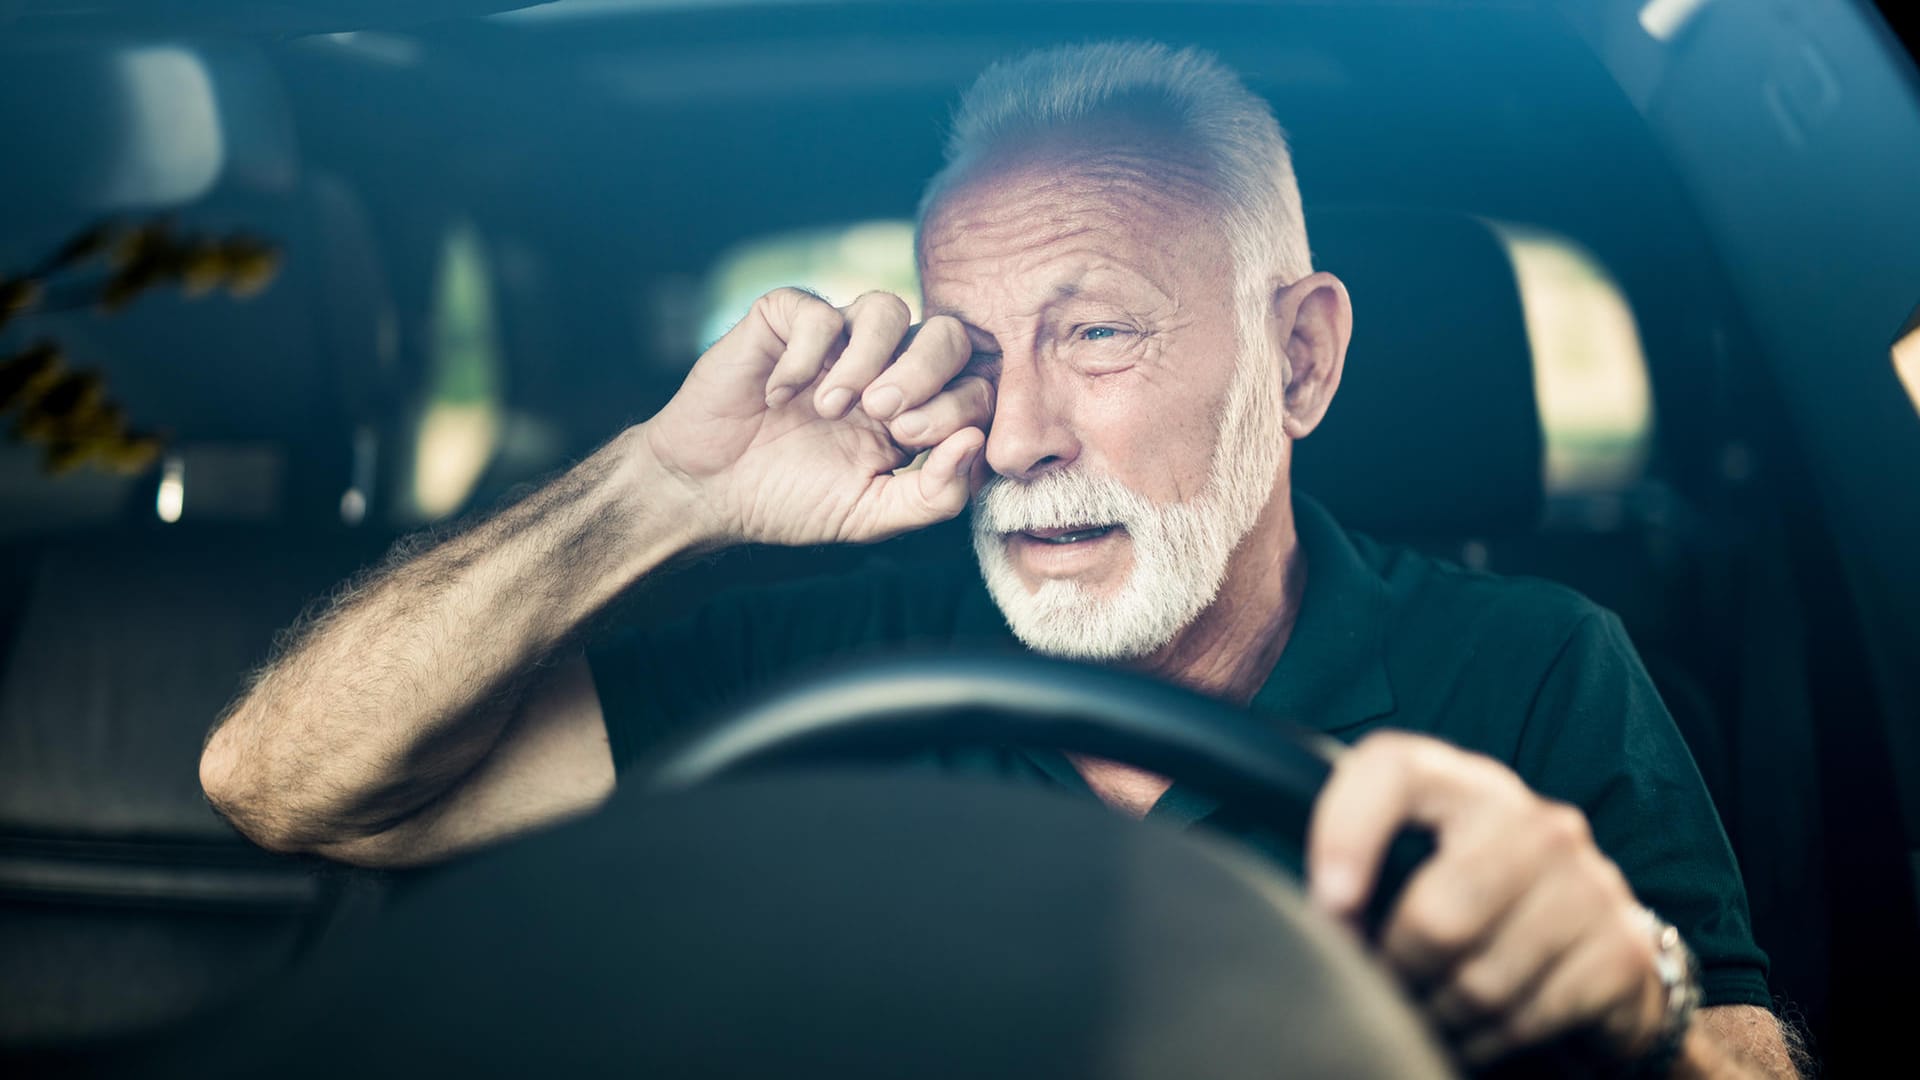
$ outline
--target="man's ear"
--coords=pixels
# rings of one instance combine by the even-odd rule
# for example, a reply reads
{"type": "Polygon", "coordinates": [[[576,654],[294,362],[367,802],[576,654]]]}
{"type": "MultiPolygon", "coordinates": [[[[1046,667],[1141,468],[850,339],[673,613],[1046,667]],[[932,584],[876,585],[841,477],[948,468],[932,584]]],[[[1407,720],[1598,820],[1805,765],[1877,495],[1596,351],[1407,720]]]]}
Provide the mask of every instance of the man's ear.
{"type": "Polygon", "coordinates": [[[1284,431],[1290,439],[1304,438],[1320,423],[1339,385],[1352,330],[1352,312],[1348,290],[1339,279],[1326,272],[1317,272],[1273,290],[1269,310],[1268,331],[1287,360],[1290,377],[1284,389],[1284,431]]]}

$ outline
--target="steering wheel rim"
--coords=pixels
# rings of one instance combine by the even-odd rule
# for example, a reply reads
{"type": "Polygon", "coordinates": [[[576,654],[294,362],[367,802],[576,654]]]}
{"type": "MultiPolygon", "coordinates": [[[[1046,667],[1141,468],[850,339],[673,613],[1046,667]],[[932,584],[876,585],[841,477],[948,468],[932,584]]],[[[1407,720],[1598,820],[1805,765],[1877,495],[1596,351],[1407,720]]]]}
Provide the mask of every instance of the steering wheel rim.
{"type": "MultiPolygon", "coordinates": [[[[1144,768],[1251,815],[1303,850],[1314,802],[1344,747],[1329,737],[1295,725],[1250,722],[1246,712],[1196,693],[1134,674],[1027,655],[981,655],[890,657],[859,663],[790,683],[740,708],[658,756],[644,774],[646,786],[665,794],[766,770],[902,757],[918,752],[983,745],[1050,749],[1098,756],[1144,768]]],[[[1391,844],[1363,921],[1369,935],[1380,929],[1407,879],[1434,850],[1430,835],[1405,829],[1391,844]]],[[[1304,881],[1304,866],[1289,868],[1304,881]]]]}

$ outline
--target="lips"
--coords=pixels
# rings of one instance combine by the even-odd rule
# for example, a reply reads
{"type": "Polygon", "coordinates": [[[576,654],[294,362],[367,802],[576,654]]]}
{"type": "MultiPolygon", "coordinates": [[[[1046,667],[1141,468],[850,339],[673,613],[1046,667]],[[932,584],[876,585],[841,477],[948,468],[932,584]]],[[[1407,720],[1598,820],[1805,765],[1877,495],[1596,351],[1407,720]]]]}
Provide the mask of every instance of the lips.
{"type": "Polygon", "coordinates": [[[1103,525],[1081,525],[1056,528],[1024,530],[1020,535],[1042,543],[1057,545],[1067,545],[1100,538],[1112,532],[1118,526],[1112,523],[1103,525]]]}

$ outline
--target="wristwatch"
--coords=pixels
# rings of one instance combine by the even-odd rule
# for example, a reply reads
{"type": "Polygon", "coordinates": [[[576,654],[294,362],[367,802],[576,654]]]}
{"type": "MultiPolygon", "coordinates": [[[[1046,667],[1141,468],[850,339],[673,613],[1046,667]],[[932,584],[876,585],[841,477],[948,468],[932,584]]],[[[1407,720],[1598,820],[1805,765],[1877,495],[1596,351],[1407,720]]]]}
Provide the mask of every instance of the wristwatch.
{"type": "Polygon", "coordinates": [[[1679,1058],[1694,1015],[1701,999],[1697,961],[1677,929],[1644,906],[1640,914],[1655,945],[1655,968],[1664,996],[1661,1026],[1653,1044],[1637,1063],[1636,1074],[1647,1077],[1667,1077],[1679,1058]]]}

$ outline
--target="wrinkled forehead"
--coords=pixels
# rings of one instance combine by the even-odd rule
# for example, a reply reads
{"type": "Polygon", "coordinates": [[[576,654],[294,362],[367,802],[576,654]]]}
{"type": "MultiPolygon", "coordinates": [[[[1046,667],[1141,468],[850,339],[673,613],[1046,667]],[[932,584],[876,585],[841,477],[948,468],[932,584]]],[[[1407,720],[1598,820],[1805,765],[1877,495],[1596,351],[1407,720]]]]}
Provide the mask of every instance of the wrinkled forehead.
{"type": "Polygon", "coordinates": [[[1044,210],[1057,200],[1106,194],[1116,201],[1175,203],[1219,211],[1221,202],[1212,184],[1213,176],[1199,162],[1199,148],[1181,133],[1120,116],[1061,132],[1035,132],[1004,138],[990,147],[950,163],[929,184],[921,219],[922,236],[960,209],[975,212],[1028,195],[1044,210]]]}
{"type": "Polygon", "coordinates": [[[978,165],[941,190],[923,217],[917,253],[927,307],[951,306],[956,294],[981,284],[1007,285],[1027,273],[1070,274],[1076,265],[1129,268],[1158,282],[1219,268],[1228,257],[1216,199],[1192,167],[1129,147],[1092,149],[1042,148],[978,165]]]}

